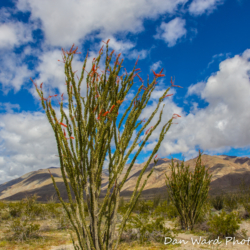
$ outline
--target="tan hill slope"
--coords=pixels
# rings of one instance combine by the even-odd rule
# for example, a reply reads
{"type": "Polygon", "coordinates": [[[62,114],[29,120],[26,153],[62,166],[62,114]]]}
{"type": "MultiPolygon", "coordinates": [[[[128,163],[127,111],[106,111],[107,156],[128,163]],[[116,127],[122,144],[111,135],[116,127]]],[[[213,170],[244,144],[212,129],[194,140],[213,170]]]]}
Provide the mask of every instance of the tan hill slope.
{"type": "MultiPolygon", "coordinates": [[[[212,177],[210,194],[214,194],[224,192],[235,192],[243,178],[247,184],[250,184],[250,158],[246,157],[226,156],[227,155],[212,156],[203,154],[202,157],[202,162],[208,169],[209,167],[213,177],[212,177]]],[[[45,201],[56,194],[48,169],[42,169],[25,174],[18,178],[2,184],[0,186],[0,199],[13,200],[19,200],[27,196],[35,193],[39,196],[38,200],[45,201]]],[[[142,194],[143,197],[151,198],[156,195],[166,196],[166,191],[165,174],[169,175],[170,171],[169,164],[171,164],[171,160],[166,158],[160,158],[153,173],[147,183],[142,194]]],[[[122,195],[127,197],[131,195],[134,189],[138,177],[145,163],[140,164],[134,164],[129,176],[126,181],[121,193],[122,195]]],[[[49,168],[55,179],[63,199],[67,199],[67,195],[62,177],[60,168],[55,168],[49,168]]],[[[108,183],[108,171],[104,169],[102,179],[102,193],[104,193],[108,183]]],[[[198,157],[185,162],[184,165],[189,165],[192,171],[194,168],[198,157]]],[[[143,181],[155,163],[152,162],[143,176],[143,181]]],[[[181,160],[174,159],[175,166],[178,161],[181,165],[181,160]]],[[[125,172],[124,170],[120,179],[124,176],[125,172]]]]}

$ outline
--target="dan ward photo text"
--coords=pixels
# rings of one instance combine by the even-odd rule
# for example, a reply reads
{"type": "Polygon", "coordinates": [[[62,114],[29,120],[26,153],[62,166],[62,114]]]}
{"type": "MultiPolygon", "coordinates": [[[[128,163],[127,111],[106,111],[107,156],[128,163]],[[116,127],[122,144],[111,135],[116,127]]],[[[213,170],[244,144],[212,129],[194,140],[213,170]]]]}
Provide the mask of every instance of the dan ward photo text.
{"type": "MultiPolygon", "coordinates": [[[[202,245],[210,245],[210,244],[214,245],[218,244],[219,245],[223,242],[219,240],[219,237],[215,239],[211,240],[202,239],[202,237],[201,237],[198,239],[193,239],[191,236],[191,240],[192,244],[195,245],[195,244],[202,245]]],[[[233,244],[233,245],[238,244],[243,245],[247,243],[248,246],[249,244],[250,238],[246,239],[238,240],[235,239],[235,237],[226,237],[226,245],[230,242],[234,243],[233,244]]],[[[187,241],[179,239],[173,239],[170,237],[165,237],[164,245],[170,244],[174,244],[172,245],[179,244],[186,244],[191,241],[189,240],[189,242],[187,239],[187,241]]]]}

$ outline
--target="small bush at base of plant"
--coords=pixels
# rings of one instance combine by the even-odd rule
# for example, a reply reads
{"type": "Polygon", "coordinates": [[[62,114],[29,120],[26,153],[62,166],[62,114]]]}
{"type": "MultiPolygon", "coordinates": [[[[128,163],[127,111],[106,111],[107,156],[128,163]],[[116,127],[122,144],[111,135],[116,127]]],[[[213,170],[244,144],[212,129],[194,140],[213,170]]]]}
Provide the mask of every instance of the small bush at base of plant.
{"type": "Polygon", "coordinates": [[[214,214],[216,215],[211,216],[207,224],[209,225],[209,231],[215,236],[228,237],[230,236],[231,237],[235,235],[236,231],[240,228],[239,224],[241,221],[237,212],[232,212],[228,214],[223,210],[222,211],[220,214],[221,215],[214,214]]]}

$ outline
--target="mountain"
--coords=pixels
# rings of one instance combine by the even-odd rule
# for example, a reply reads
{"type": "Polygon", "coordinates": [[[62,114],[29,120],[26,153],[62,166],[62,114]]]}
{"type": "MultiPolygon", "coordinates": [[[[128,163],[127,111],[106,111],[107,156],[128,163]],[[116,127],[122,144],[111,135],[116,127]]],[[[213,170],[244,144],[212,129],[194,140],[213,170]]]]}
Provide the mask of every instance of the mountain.
{"type": "MultiPolygon", "coordinates": [[[[210,195],[237,191],[242,179],[250,186],[250,158],[246,157],[229,156],[225,155],[213,156],[203,154],[201,158],[202,160],[202,164],[209,168],[212,175],[210,195]]],[[[36,194],[39,196],[38,201],[46,201],[53,195],[57,198],[56,194],[48,169],[42,169],[25,174],[18,178],[2,184],[0,186],[0,199],[7,200],[19,200],[28,195],[36,194]]],[[[170,169],[171,159],[165,158],[160,158],[142,193],[143,197],[151,198],[157,195],[166,196],[166,189],[165,174],[170,175],[170,169]]],[[[129,176],[126,181],[120,194],[125,197],[129,197],[133,191],[138,177],[145,163],[140,164],[134,164],[129,176]]],[[[61,194],[62,198],[66,200],[68,198],[65,186],[64,185],[60,168],[50,167],[49,169],[54,177],[61,194]]],[[[101,194],[104,195],[108,184],[108,171],[107,169],[103,171],[102,178],[102,190],[101,194]]],[[[198,157],[184,162],[184,166],[189,165],[191,170],[194,170],[196,163],[198,157]]],[[[145,178],[154,165],[153,161],[152,161],[143,175],[142,182],[145,178]]],[[[175,167],[177,163],[181,164],[183,162],[175,158],[174,161],[175,167]]],[[[127,164],[124,169],[121,178],[125,175],[125,171],[129,164],[127,164]]]]}

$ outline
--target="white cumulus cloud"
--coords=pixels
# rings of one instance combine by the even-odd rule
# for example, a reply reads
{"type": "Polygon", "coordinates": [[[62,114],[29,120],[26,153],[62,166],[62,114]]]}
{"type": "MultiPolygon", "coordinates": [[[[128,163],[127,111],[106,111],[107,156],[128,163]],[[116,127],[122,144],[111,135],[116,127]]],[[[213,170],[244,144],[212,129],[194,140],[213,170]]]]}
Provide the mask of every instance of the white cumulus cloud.
{"type": "Polygon", "coordinates": [[[186,35],[187,31],[185,27],[186,22],[184,19],[177,17],[167,23],[163,22],[161,23],[160,28],[157,29],[157,33],[154,37],[154,38],[159,39],[163,39],[168,45],[168,47],[171,47],[175,45],[180,38],[186,35]]]}
{"type": "MultiPolygon", "coordinates": [[[[174,121],[179,124],[173,124],[167,134],[159,150],[159,158],[169,154],[182,153],[185,155],[185,160],[190,159],[197,155],[196,148],[198,146],[208,154],[222,153],[228,150],[232,147],[239,148],[249,146],[250,136],[249,125],[250,115],[249,111],[250,107],[250,50],[248,49],[241,55],[236,55],[221,62],[219,67],[219,71],[211,75],[206,82],[200,82],[189,87],[187,96],[195,94],[209,103],[207,107],[203,108],[197,108],[197,103],[193,103],[193,111],[186,116],[182,108],[176,106],[170,99],[166,99],[165,111],[161,125],[152,135],[151,144],[157,140],[160,133],[160,129],[172,116],[174,112],[182,116],[174,121]]],[[[141,119],[155,109],[157,103],[153,103],[151,106],[146,108],[139,119],[141,119]]],[[[156,117],[149,127],[155,124],[157,120],[156,117]]],[[[151,148],[149,145],[145,147],[145,152],[151,148]]]]}
{"type": "Polygon", "coordinates": [[[78,43],[88,37],[93,37],[94,32],[100,33],[95,36],[102,38],[116,33],[127,32],[137,33],[144,30],[143,23],[144,18],[156,19],[160,14],[169,13],[174,13],[177,9],[179,5],[185,4],[188,0],[154,0],[156,1],[140,0],[136,1],[130,0],[125,1],[119,0],[109,0],[104,2],[101,0],[70,1],[66,0],[53,0],[55,1],[45,0],[41,1],[35,0],[18,0],[16,7],[21,11],[31,11],[31,20],[41,20],[42,24],[42,30],[44,31],[46,42],[53,46],[70,46],[74,43],[78,43]]]}
{"type": "Polygon", "coordinates": [[[195,16],[204,14],[206,11],[209,14],[213,12],[219,4],[220,5],[222,4],[226,1],[224,0],[193,0],[189,7],[189,10],[190,14],[195,15],[195,16]]]}

